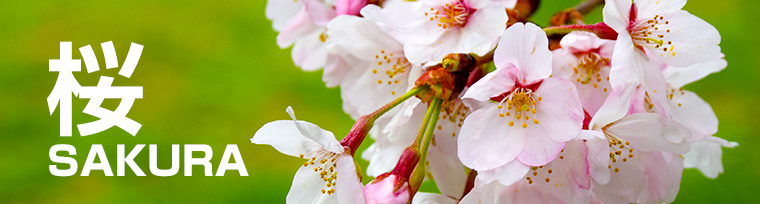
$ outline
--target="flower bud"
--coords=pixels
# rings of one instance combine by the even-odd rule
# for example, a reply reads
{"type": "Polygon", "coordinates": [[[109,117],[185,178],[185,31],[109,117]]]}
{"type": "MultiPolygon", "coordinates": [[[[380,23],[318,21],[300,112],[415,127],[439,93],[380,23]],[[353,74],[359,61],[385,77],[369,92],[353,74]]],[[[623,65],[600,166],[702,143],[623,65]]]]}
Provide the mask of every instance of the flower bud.
{"type": "Polygon", "coordinates": [[[367,5],[368,1],[366,0],[336,0],[335,5],[336,14],[339,15],[359,15],[360,11],[363,7],[367,5]]]}
{"type": "Polygon", "coordinates": [[[367,184],[364,189],[364,194],[365,200],[367,204],[401,204],[408,203],[410,198],[408,182],[404,182],[400,188],[396,189],[396,185],[399,179],[396,175],[390,174],[385,177],[378,181],[378,180],[373,181],[367,184]]]}

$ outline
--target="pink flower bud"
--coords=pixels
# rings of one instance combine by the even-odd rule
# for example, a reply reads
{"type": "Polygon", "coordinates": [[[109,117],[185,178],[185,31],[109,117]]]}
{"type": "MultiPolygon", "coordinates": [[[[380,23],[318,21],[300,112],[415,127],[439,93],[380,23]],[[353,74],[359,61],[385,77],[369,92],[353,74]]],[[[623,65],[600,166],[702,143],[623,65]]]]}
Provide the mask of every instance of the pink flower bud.
{"type": "Polygon", "coordinates": [[[367,5],[367,0],[336,0],[336,6],[335,4],[336,14],[339,15],[358,15],[363,7],[367,5]]]}
{"type": "Polygon", "coordinates": [[[408,183],[404,182],[402,186],[396,190],[395,188],[398,179],[395,175],[391,174],[383,179],[378,181],[376,180],[366,185],[364,189],[364,196],[367,204],[403,204],[409,202],[409,192],[408,183]]]}

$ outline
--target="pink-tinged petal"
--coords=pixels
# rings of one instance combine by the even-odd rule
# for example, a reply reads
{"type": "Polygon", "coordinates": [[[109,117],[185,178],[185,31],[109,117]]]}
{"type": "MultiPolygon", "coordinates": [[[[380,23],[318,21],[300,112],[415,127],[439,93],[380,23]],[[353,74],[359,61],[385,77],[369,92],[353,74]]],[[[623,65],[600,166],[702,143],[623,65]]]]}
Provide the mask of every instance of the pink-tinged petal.
{"type": "Polygon", "coordinates": [[[689,151],[690,147],[687,141],[691,136],[691,132],[684,126],[670,119],[666,118],[659,114],[651,113],[637,113],[625,117],[613,123],[605,129],[605,134],[609,134],[630,142],[630,146],[637,151],[666,151],[678,154],[683,154],[689,151]]]}
{"type": "MultiPolygon", "coordinates": [[[[621,89],[632,86],[634,87],[639,85],[643,78],[645,68],[652,63],[644,53],[634,47],[631,37],[628,33],[620,33],[618,36],[611,59],[610,78],[610,83],[613,89],[613,90],[621,89]]],[[[622,92],[618,90],[618,93],[624,93],[622,92]]]]}
{"type": "Polygon", "coordinates": [[[653,104],[657,109],[659,113],[665,116],[671,116],[671,110],[668,104],[667,86],[664,75],[658,66],[646,66],[645,69],[645,77],[643,82],[642,80],[642,85],[646,90],[647,94],[652,101],[653,104]]]}
{"type": "Polygon", "coordinates": [[[367,5],[367,0],[336,0],[335,10],[337,15],[358,15],[360,11],[363,7],[367,5]]]}
{"type": "Polygon", "coordinates": [[[328,51],[327,48],[327,43],[320,39],[321,31],[317,31],[306,35],[296,40],[291,52],[292,58],[296,66],[300,67],[303,71],[315,71],[321,68],[325,65],[327,58],[328,51]]]}
{"type": "MultiPolygon", "coordinates": [[[[335,195],[336,193],[338,203],[365,203],[365,197],[363,191],[364,188],[362,183],[359,179],[357,170],[354,162],[353,157],[347,154],[343,154],[338,157],[336,168],[337,176],[335,184],[335,195]]],[[[323,181],[318,183],[324,183],[323,181]]]]}
{"type": "Polygon", "coordinates": [[[603,185],[595,181],[593,183],[593,189],[594,193],[599,199],[605,203],[631,203],[636,202],[637,198],[640,194],[645,185],[646,180],[644,168],[642,160],[644,160],[639,156],[635,156],[624,162],[618,160],[614,163],[610,163],[608,167],[611,177],[608,183],[603,185]]]}
{"type": "MultiPolygon", "coordinates": [[[[391,65],[387,64],[383,65],[374,64],[370,63],[370,66],[365,69],[363,73],[352,86],[343,86],[341,91],[346,93],[344,100],[348,100],[352,104],[356,106],[359,115],[365,115],[373,112],[406,92],[409,86],[407,79],[409,72],[394,74],[392,78],[384,72],[391,69],[391,65]]],[[[408,67],[397,68],[406,70],[415,69],[415,67],[408,66],[408,67]]]]}
{"type": "Polygon", "coordinates": [[[673,66],[684,67],[692,65],[696,63],[703,62],[717,58],[721,49],[719,45],[721,37],[716,28],[703,20],[685,11],[680,11],[668,19],[669,23],[661,29],[668,29],[671,31],[664,34],[663,41],[667,43],[672,42],[672,44],[665,45],[669,51],[665,52],[661,49],[657,49],[649,48],[653,56],[659,60],[673,66]]]}
{"type": "Polygon", "coordinates": [[[502,185],[497,182],[484,182],[480,179],[481,175],[480,176],[480,172],[475,181],[474,187],[470,192],[461,199],[460,204],[473,204],[494,203],[498,203],[498,194],[503,187],[502,185]]]}
{"type": "Polygon", "coordinates": [[[492,97],[498,96],[513,89],[516,81],[516,79],[512,69],[508,69],[498,69],[488,74],[476,82],[464,93],[463,102],[468,106],[474,106],[476,102],[489,102],[492,97]]]}
{"type": "Polygon", "coordinates": [[[296,15],[303,7],[303,3],[298,1],[267,1],[267,5],[266,7],[265,14],[268,19],[272,20],[273,24],[273,28],[277,31],[282,31],[286,26],[296,15]]]}
{"type": "Polygon", "coordinates": [[[455,30],[451,31],[447,31],[440,36],[438,41],[429,44],[409,43],[404,43],[404,51],[407,57],[412,64],[435,64],[440,63],[443,58],[446,55],[450,53],[467,53],[465,48],[462,47],[461,37],[461,31],[455,30]]]}
{"type": "Polygon", "coordinates": [[[607,0],[603,9],[603,22],[607,25],[614,29],[617,33],[627,33],[627,29],[629,21],[629,17],[631,5],[632,4],[630,0],[607,0]]]}
{"type": "Polygon", "coordinates": [[[715,178],[724,171],[722,163],[722,147],[734,148],[739,144],[735,142],[729,142],[723,139],[716,137],[710,137],[702,140],[691,142],[691,150],[687,153],[683,155],[685,159],[684,164],[684,168],[698,168],[707,178],[715,178]]]}
{"type": "Polygon", "coordinates": [[[464,170],[464,167],[456,155],[456,146],[453,148],[446,148],[442,145],[438,145],[443,139],[450,138],[448,135],[436,134],[436,145],[431,145],[428,151],[427,157],[427,161],[429,161],[429,169],[436,184],[441,193],[458,199],[463,194],[465,185],[467,181],[467,176],[464,170]]]}
{"type": "MultiPolygon", "coordinates": [[[[374,181],[367,184],[364,188],[364,198],[367,204],[404,204],[408,203],[410,198],[409,196],[410,190],[408,186],[408,183],[404,182],[402,186],[398,189],[394,191],[396,185],[398,181],[396,175],[392,174],[386,177],[379,181],[374,181]]],[[[351,203],[357,203],[355,202],[348,202],[351,203]]]]}
{"type": "Polygon", "coordinates": [[[477,180],[487,183],[496,182],[504,186],[508,186],[523,179],[529,171],[530,167],[516,160],[514,160],[504,165],[490,170],[478,171],[477,180]]]}
{"type": "Polygon", "coordinates": [[[382,9],[374,5],[367,5],[361,11],[362,16],[373,21],[377,22],[380,27],[403,44],[430,44],[437,41],[440,36],[446,31],[438,26],[436,22],[430,21],[428,16],[424,13],[429,11],[431,7],[426,7],[422,2],[418,1],[414,2],[400,1],[389,1],[384,4],[382,9]]]}
{"type": "Polygon", "coordinates": [[[543,99],[537,102],[535,109],[537,110],[534,119],[538,120],[538,124],[530,124],[529,127],[541,127],[537,130],[531,129],[528,137],[547,137],[556,142],[565,142],[577,136],[581,129],[584,117],[583,111],[578,94],[574,85],[570,82],[561,78],[551,77],[545,79],[534,93],[543,99]]]}
{"type": "Polygon", "coordinates": [[[725,55],[721,53],[718,58],[705,62],[699,63],[686,67],[674,67],[670,66],[663,71],[664,76],[665,75],[667,83],[676,88],[680,88],[686,85],[701,79],[713,73],[719,72],[724,69],[727,65],[727,61],[723,59],[725,55]]]}
{"type": "Polygon", "coordinates": [[[368,176],[376,177],[382,174],[390,171],[394,168],[405,148],[408,146],[387,144],[383,145],[375,143],[370,146],[362,155],[362,158],[369,161],[369,164],[366,170],[368,176]]]}
{"type": "Polygon", "coordinates": [[[690,141],[695,141],[714,135],[718,130],[718,119],[710,105],[694,93],[686,90],[676,90],[673,94],[672,98],[669,102],[672,110],[672,116],[673,120],[684,125],[691,130],[693,136],[690,141]]]}
{"type": "Polygon", "coordinates": [[[356,58],[352,56],[347,54],[343,49],[337,46],[329,46],[327,60],[323,72],[323,80],[326,84],[327,87],[334,87],[340,85],[349,74],[353,67],[368,67],[370,62],[363,61],[356,58]]]}
{"type": "Polygon", "coordinates": [[[296,119],[293,109],[289,105],[286,110],[286,111],[291,117],[297,129],[303,136],[308,138],[318,143],[326,150],[335,153],[342,153],[344,150],[343,146],[339,143],[335,137],[332,132],[325,130],[314,124],[304,121],[300,121],[296,119]]]}
{"type": "Polygon", "coordinates": [[[494,55],[494,62],[497,68],[506,68],[512,65],[516,67],[520,74],[520,84],[531,84],[547,77],[551,74],[552,68],[551,64],[552,54],[548,47],[548,39],[544,31],[536,25],[531,23],[524,24],[520,23],[516,23],[509,27],[502,35],[494,55]]]}
{"type": "Polygon", "coordinates": [[[686,0],[665,0],[667,1],[659,0],[636,0],[632,2],[636,5],[637,11],[637,21],[644,21],[648,20],[652,18],[656,15],[661,15],[659,16],[668,15],[680,11],[686,3],[686,0]]]}
{"type": "Polygon", "coordinates": [[[586,145],[588,150],[589,174],[595,181],[597,183],[603,185],[607,184],[611,178],[611,173],[608,167],[609,167],[611,161],[609,155],[610,151],[609,146],[609,142],[604,138],[597,138],[600,137],[605,137],[601,131],[583,131],[584,133],[593,134],[595,138],[586,141],[586,145]]]}
{"type": "MultiPolygon", "coordinates": [[[[313,171],[313,168],[301,166],[295,174],[290,190],[286,198],[286,203],[338,203],[337,195],[330,195],[320,192],[327,187],[325,187],[326,184],[320,176],[320,174],[313,171]]],[[[340,184],[339,180],[336,184],[340,184]]],[[[340,169],[341,165],[337,168],[340,169]]]]}
{"type": "Polygon", "coordinates": [[[588,172],[588,164],[586,158],[587,152],[583,141],[577,140],[568,142],[560,158],[542,167],[535,167],[525,178],[501,191],[499,198],[500,203],[588,203],[590,190],[591,185],[588,172]]]}
{"type": "Polygon", "coordinates": [[[301,134],[293,121],[287,120],[280,120],[276,121],[270,122],[260,128],[251,139],[251,142],[257,144],[263,144],[270,145],[280,152],[287,155],[298,157],[302,154],[306,154],[320,149],[321,145],[310,138],[306,137],[301,134]]]}
{"type": "Polygon", "coordinates": [[[557,156],[563,148],[565,144],[564,142],[556,142],[552,140],[545,136],[530,135],[525,138],[525,147],[517,157],[517,160],[526,165],[533,166],[537,166],[544,165],[556,159],[557,156]]]}
{"type": "Polygon", "coordinates": [[[419,192],[417,193],[416,193],[412,201],[412,204],[457,204],[458,200],[455,199],[445,195],[433,193],[419,192]]]}
{"type": "Polygon", "coordinates": [[[594,34],[589,32],[581,31],[574,31],[562,38],[560,42],[562,49],[567,49],[571,52],[586,52],[603,47],[609,46],[610,48],[614,46],[614,41],[610,40],[601,39],[594,34]]]}
{"type": "Polygon", "coordinates": [[[673,202],[679,190],[683,167],[683,160],[680,156],[665,152],[647,152],[639,154],[642,158],[645,169],[647,180],[646,184],[639,197],[637,203],[668,203],[673,202]]]}
{"type": "Polygon", "coordinates": [[[314,23],[320,26],[326,26],[330,20],[336,16],[335,9],[331,6],[317,0],[303,0],[304,3],[304,7],[314,23]]]}
{"type": "Polygon", "coordinates": [[[475,111],[465,119],[458,140],[458,154],[460,159],[465,166],[480,171],[493,169],[503,165],[515,159],[518,154],[522,151],[526,140],[526,130],[518,126],[509,127],[507,118],[498,117],[501,110],[497,109],[497,104],[494,104],[484,107],[475,111]]]}
{"type": "Polygon", "coordinates": [[[281,30],[276,39],[278,46],[283,49],[291,46],[298,39],[315,32],[323,28],[314,24],[305,9],[301,9],[298,13],[293,16],[291,20],[287,22],[287,24],[283,25],[281,30]]]}
{"type": "Polygon", "coordinates": [[[496,45],[500,36],[506,28],[508,17],[504,9],[497,5],[500,3],[485,0],[471,0],[483,4],[483,8],[476,10],[473,14],[468,17],[467,24],[462,28],[459,42],[461,50],[451,50],[450,53],[474,53],[478,55],[484,55],[493,49],[496,45]]]}
{"type": "Polygon", "coordinates": [[[348,53],[360,59],[377,63],[379,57],[374,57],[379,55],[381,58],[384,53],[397,53],[402,51],[403,49],[400,43],[380,29],[374,22],[368,19],[355,16],[342,15],[335,18],[327,25],[327,34],[332,40],[331,42],[342,48],[348,53]]]}
{"type": "Polygon", "coordinates": [[[624,117],[628,112],[629,108],[631,105],[631,98],[636,88],[632,86],[628,86],[619,91],[614,90],[609,94],[607,98],[603,104],[592,118],[589,124],[589,129],[596,130],[600,130],[607,125],[624,117]]]}

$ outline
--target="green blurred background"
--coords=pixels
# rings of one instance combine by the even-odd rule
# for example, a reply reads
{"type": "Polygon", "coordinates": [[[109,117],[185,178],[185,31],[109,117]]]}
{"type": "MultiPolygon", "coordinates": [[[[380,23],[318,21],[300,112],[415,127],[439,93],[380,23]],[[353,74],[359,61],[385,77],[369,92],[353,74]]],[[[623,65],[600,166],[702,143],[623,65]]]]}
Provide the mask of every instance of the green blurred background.
{"type": "MultiPolygon", "coordinates": [[[[320,72],[306,73],[292,65],[289,49],[282,50],[275,45],[276,33],[264,15],[266,0],[232,1],[166,1],[140,0],[125,2],[87,1],[0,1],[0,125],[0,203],[167,203],[171,202],[210,203],[248,202],[253,203],[283,203],[293,175],[303,160],[283,155],[270,147],[250,144],[249,137],[266,122],[288,118],[284,108],[293,106],[299,118],[315,123],[339,136],[346,134],[354,121],[342,111],[338,88],[324,88],[320,72]],[[128,116],[144,125],[135,138],[117,127],[88,137],[80,137],[75,127],[73,137],[58,137],[59,110],[50,116],[45,99],[55,84],[57,73],[48,72],[48,59],[59,59],[59,41],[73,41],[74,59],[82,59],[76,48],[91,44],[99,60],[102,71],[89,74],[81,72],[75,74],[81,85],[94,86],[101,75],[116,77],[114,86],[144,86],[144,98],[136,101],[128,116]],[[202,177],[202,167],[194,167],[194,177],[185,177],[182,170],[174,177],[156,177],[149,172],[147,147],[134,159],[148,176],[138,177],[128,169],[125,177],[105,177],[102,171],[93,171],[89,177],[78,177],[91,144],[102,144],[115,171],[116,144],[126,144],[129,151],[136,144],[158,144],[160,168],[169,168],[170,144],[209,144],[215,152],[212,161],[215,172],[226,144],[238,144],[250,177],[241,177],[234,171],[228,171],[225,177],[202,177]],[[121,66],[131,41],[145,46],[137,68],[130,79],[117,75],[118,69],[105,70],[100,43],[113,40],[121,66]],[[77,148],[78,173],[74,176],[61,178],[50,175],[48,151],[54,144],[71,144],[77,148]]],[[[760,76],[756,37],[760,7],[755,1],[745,0],[729,1],[691,0],[685,9],[713,24],[722,34],[722,49],[729,63],[728,68],[686,88],[694,91],[711,104],[721,122],[717,136],[740,143],[736,149],[724,149],[725,172],[713,181],[694,169],[685,170],[677,203],[760,202],[760,154],[754,151],[760,142],[755,128],[759,127],[758,80],[760,76]]],[[[577,4],[577,0],[545,0],[533,20],[544,26],[552,13],[577,4]]],[[[81,112],[88,100],[74,98],[74,125],[97,119],[81,112]]],[[[587,22],[601,22],[601,7],[588,15],[587,22]]],[[[120,101],[109,98],[103,107],[115,108],[120,101]]]]}

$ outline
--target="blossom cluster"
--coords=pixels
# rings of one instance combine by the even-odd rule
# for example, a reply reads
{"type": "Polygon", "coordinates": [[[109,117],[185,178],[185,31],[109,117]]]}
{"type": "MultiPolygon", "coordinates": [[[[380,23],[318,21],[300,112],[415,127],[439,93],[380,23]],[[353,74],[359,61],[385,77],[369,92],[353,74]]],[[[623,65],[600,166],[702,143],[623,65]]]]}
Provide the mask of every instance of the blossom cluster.
{"type": "Polygon", "coordinates": [[[687,0],[590,0],[555,14],[550,25],[542,28],[528,20],[540,3],[536,0],[268,0],[266,13],[278,34],[276,43],[283,48],[291,47],[294,64],[306,71],[323,70],[323,79],[328,87],[340,86],[344,111],[357,121],[346,137],[339,141],[333,133],[309,122],[297,120],[291,107],[286,110],[292,119],[267,123],[250,139],[253,143],[270,145],[280,152],[306,160],[296,173],[286,203],[659,203],[675,201],[684,168],[695,168],[711,179],[722,173],[722,147],[734,147],[738,144],[716,137],[719,122],[710,105],[694,93],[681,88],[728,66],[719,46],[721,36],[712,25],[682,9],[687,0]],[[585,24],[582,17],[586,11],[603,3],[603,23],[585,24]],[[354,155],[368,134],[373,142],[360,156],[369,162],[366,172],[357,167],[354,155]],[[434,181],[440,193],[418,192],[421,182],[434,181]],[[375,178],[365,185],[361,182],[364,175],[375,178]]]}

